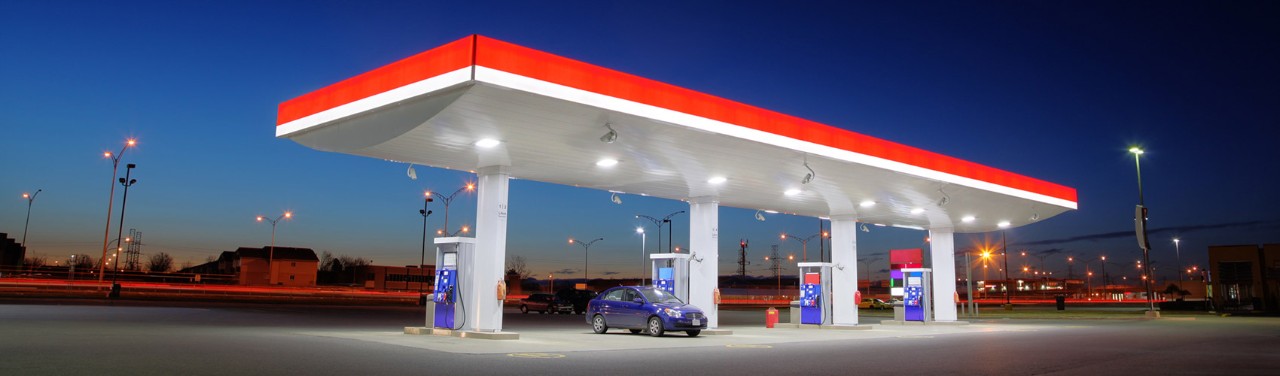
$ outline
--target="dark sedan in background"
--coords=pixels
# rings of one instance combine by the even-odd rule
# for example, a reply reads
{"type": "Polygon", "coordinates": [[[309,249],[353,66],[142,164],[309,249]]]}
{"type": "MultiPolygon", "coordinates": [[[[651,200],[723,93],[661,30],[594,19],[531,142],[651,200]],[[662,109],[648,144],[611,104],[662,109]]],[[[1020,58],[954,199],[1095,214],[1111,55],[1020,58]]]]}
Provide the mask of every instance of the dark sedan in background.
{"type": "Polygon", "coordinates": [[[622,328],[629,329],[631,333],[647,332],[653,336],[661,336],[667,331],[684,331],[691,337],[696,336],[707,327],[706,317],[703,311],[694,306],[686,304],[676,297],[662,290],[649,286],[622,286],[612,288],[601,293],[589,302],[587,307],[586,318],[595,333],[603,334],[610,328],[622,328]]]}

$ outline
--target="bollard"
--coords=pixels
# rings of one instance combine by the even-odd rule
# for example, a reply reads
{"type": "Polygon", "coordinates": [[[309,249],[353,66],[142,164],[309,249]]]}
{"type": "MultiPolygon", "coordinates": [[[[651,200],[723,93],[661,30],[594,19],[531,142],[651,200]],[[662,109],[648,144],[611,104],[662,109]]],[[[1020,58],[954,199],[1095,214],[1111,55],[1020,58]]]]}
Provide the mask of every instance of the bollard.
{"type": "Polygon", "coordinates": [[[766,310],[766,328],[774,328],[777,323],[779,319],[779,313],[777,309],[771,307],[766,310]]]}

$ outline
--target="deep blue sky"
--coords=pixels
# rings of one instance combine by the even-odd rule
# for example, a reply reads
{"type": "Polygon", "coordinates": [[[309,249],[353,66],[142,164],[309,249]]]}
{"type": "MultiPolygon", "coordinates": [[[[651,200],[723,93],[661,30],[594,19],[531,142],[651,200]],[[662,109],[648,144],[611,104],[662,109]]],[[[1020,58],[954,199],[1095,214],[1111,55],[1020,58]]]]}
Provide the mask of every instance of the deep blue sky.
{"type": "MultiPolygon", "coordinates": [[[[915,2],[899,5],[804,2],[454,2],[307,1],[296,3],[7,1],[0,4],[0,120],[5,142],[0,151],[0,192],[12,199],[0,207],[0,231],[20,239],[27,205],[19,193],[44,189],[34,204],[28,252],[59,260],[74,252],[100,256],[110,164],[100,156],[134,135],[141,145],[126,154],[125,163],[138,163],[125,226],[144,232],[143,253],[169,252],[180,262],[199,262],[224,250],[268,244],[271,226],[253,222],[254,215],[296,211],[297,219],[280,225],[277,243],[373,259],[376,264],[415,264],[420,253],[422,190],[451,191],[472,179],[470,174],[418,167],[418,181],[406,179],[403,164],[312,150],[273,136],[277,103],[472,33],[476,33],[1073,187],[1079,190],[1080,210],[1009,231],[1011,249],[1046,254],[1049,270],[1065,270],[1063,253],[1089,259],[1103,253],[1128,265],[1141,256],[1132,235],[1132,207],[1138,198],[1130,144],[1144,145],[1143,175],[1159,274],[1171,275],[1175,261],[1172,237],[1181,235],[1183,263],[1205,265],[1207,245],[1280,242],[1278,183],[1280,110],[1280,4],[1257,2],[915,2]]],[[[681,202],[626,196],[624,206],[609,203],[606,193],[526,181],[512,183],[508,254],[527,257],[536,274],[558,271],[557,279],[581,276],[582,248],[566,244],[567,237],[606,238],[592,247],[592,276],[609,271],[630,275],[640,268],[635,214],[658,216],[688,207],[681,202]]],[[[763,258],[780,233],[813,234],[818,220],[777,215],[758,223],[747,210],[724,208],[721,213],[721,272],[735,271],[738,238],[750,238],[751,273],[765,275],[763,258]]],[[[877,228],[858,235],[860,255],[921,246],[924,232],[877,228]]],[[[453,204],[450,224],[473,223],[474,198],[467,196],[453,204]]],[[[677,216],[675,244],[687,245],[687,216],[677,216]]],[[[990,234],[957,238],[959,248],[969,248],[990,234]]],[[[440,227],[442,208],[436,202],[430,227],[440,227]]],[[[792,241],[782,253],[800,252],[792,241]]]]}

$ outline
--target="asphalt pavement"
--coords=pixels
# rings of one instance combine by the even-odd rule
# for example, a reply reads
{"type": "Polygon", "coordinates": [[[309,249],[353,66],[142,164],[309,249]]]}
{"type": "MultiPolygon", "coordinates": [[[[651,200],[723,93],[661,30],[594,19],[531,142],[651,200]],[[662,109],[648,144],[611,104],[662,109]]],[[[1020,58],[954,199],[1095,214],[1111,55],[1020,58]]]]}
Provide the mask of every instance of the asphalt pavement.
{"type": "MultiPolygon", "coordinates": [[[[762,311],[723,311],[721,328],[733,330],[733,335],[688,337],[680,333],[658,338],[619,331],[595,335],[579,315],[523,314],[511,309],[504,318],[504,329],[521,333],[520,341],[499,341],[402,334],[403,327],[423,325],[423,311],[415,307],[343,307],[249,304],[186,304],[174,306],[158,302],[109,303],[76,301],[0,302],[0,375],[248,375],[457,374],[575,375],[696,373],[701,375],[830,374],[1097,375],[1132,374],[1280,374],[1280,318],[1202,316],[1155,320],[1132,319],[1074,320],[982,319],[965,326],[909,326],[875,325],[869,330],[764,329],[762,311]]],[[[884,312],[863,320],[878,323],[884,312]]]]}

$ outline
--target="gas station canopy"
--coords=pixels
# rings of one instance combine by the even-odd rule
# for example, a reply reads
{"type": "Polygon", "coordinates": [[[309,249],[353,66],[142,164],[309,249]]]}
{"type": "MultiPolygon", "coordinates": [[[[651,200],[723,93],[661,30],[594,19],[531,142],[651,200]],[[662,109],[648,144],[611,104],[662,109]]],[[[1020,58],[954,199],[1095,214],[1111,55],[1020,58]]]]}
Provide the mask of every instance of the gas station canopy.
{"type": "Polygon", "coordinates": [[[481,36],[469,36],[281,103],[278,114],[276,134],[316,149],[464,171],[487,166],[507,166],[511,177],[618,192],[684,200],[696,197],[714,197],[721,205],[810,216],[855,215],[860,222],[911,228],[952,228],[959,233],[982,232],[1023,225],[1078,208],[1076,191],[1071,188],[569,59],[481,36]]]}

